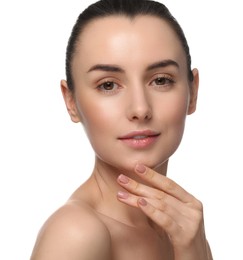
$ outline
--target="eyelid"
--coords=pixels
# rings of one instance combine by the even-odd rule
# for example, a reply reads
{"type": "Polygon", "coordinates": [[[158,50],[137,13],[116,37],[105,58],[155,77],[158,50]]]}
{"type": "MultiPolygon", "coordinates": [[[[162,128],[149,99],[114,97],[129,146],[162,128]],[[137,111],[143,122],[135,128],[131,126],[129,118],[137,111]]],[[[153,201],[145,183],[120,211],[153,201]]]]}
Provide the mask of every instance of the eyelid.
{"type": "Polygon", "coordinates": [[[175,81],[174,77],[168,74],[162,73],[158,73],[154,75],[153,76],[149,83],[153,88],[158,90],[159,91],[165,91],[169,90],[174,86],[175,82],[175,81]],[[161,84],[157,84],[155,81],[158,79],[163,79],[165,82],[161,84]]]}
{"type": "Polygon", "coordinates": [[[118,83],[118,80],[113,78],[106,77],[106,78],[99,80],[96,84],[96,89],[101,92],[105,94],[109,94],[111,95],[117,93],[121,87],[121,85],[122,84],[118,83]],[[109,90],[101,89],[104,84],[108,82],[113,83],[118,86],[114,89],[109,90]]]}
{"type": "Polygon", "coordinates": [[[121,85],[120,80],[117,78],[113,76],[105,76],[101,78],[100,78],[95,81],[95,84],[96,86],[101,85],[107,82],[113,82],[119,85],[121,85]]]}
{"type": "Polygon", "coordinates": [[[157,73],[153,75],[151,81],[149,82],[152,82],[157,79],[159,78],[163,78],[167,79],[171,81],[171,83],[175,83],[175,81],[174,77],[168,74],[164,73],[157,73]]]}

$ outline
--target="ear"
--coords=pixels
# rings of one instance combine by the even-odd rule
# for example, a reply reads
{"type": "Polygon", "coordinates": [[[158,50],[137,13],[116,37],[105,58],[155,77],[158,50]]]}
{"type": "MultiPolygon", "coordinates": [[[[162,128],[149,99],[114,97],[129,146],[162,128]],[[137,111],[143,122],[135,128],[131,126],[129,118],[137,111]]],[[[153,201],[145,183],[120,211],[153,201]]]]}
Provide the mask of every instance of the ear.
{"type": "Polygon", "coordinates": [[[190,101],[189,103],[188,110],[187,114],[189,115],[195,112],[197,103],[198,92],[199,84],[199,73],[197,69],[193,69],[192,74],[193,72],[193,80],[190,85],[190,101]]]}
{"type": "Polygon", "coordinates": [[[72,121],[76,123],[80,122],[80,118],[79,118],[77,109],[75,101],[74,94],[69,88],[67,83],[66,80],[61,80],[61,84],[60,82],[62,94],[66,105],[66,107],[72,121]]]}

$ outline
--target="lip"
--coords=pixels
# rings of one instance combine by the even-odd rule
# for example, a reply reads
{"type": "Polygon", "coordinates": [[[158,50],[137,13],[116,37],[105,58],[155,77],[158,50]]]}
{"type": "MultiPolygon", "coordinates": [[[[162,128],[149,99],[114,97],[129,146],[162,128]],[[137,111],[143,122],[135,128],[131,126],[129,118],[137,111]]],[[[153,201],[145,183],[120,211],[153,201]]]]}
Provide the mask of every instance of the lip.
{"type": "Polygon", "coordinates": [[[149,130],[144,130],[142,131],[132,131],[118,138],[121,141],[127,145],[132,148],[139,149],[145,148],[150,146],[155,143],[158,138],[160,134],[160,133],[155,131],[149,130]]]}

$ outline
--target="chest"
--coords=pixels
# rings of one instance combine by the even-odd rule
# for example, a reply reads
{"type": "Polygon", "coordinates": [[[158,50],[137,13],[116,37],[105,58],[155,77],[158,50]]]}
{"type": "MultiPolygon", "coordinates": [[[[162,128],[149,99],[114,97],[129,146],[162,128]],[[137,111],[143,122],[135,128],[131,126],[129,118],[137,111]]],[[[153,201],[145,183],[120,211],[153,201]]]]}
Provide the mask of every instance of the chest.
{"type": "Polygon", "coordinates": [[[152,228],[139,229],[120,224],[116,224],[108,227],[110,231],[112,243],[112,250],[113,260],[147,260],[151,259],[156,260],[172,260],[173,258],[172,249],[169,240],[166,236],[161,238],[152,228]]]}

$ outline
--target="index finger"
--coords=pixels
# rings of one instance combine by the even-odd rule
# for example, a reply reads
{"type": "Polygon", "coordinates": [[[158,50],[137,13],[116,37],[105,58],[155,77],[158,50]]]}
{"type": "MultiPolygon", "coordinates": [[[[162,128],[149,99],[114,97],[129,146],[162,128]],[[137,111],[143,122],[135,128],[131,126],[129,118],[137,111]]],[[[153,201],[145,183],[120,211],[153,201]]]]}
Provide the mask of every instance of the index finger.
{"type": "Polygon", "coordinates": [[[188,203],[195,201],[195,197],[193,196],[175,182],[169,178],[141,164],[137,164],[135,167],[135,172],[144,180],[153,187],[159,189],[183,202],[188,203]]]}

